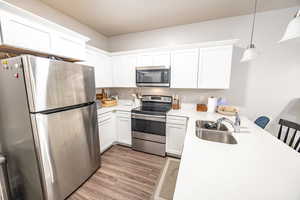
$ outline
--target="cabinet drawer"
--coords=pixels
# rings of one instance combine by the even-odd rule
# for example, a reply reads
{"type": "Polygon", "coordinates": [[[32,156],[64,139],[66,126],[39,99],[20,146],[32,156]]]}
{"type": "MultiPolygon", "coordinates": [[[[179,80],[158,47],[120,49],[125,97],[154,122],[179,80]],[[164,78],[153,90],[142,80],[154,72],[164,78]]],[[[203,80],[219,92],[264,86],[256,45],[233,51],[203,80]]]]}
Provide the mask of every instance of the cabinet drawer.
{"type": "Polygon", "coordinates": [[[131,118],[131,112],[123,111],[117,111],[116,114],[117,117],[126,118],[131,118]]]}
{"type": "Polygon", "coordinates": [[[186,125],[187,123],[187,118],[185,117],[169,116],[167,116],[167,124],[173,124],[182,125],[186,125]]]}
{"type": "Polygon", "coordinates": [[[101,123],[109,120],[113,118],[113,113],[111,112],[107,112],[109,113],[106,113],[98,115],[98,122],[101,123]]]}

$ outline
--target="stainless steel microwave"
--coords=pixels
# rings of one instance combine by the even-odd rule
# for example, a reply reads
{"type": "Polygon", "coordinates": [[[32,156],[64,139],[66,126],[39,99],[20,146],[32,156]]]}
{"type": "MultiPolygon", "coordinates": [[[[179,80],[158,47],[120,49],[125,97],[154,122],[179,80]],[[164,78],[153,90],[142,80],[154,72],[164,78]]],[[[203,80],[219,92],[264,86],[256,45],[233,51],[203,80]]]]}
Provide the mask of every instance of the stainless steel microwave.
{"type": "Polygon", "coordinates": [[[149,66],[145,67],[136,67],[136,85],[139,87],[170,87],[171,71],[169,67],[163,66],[149,66]]]}

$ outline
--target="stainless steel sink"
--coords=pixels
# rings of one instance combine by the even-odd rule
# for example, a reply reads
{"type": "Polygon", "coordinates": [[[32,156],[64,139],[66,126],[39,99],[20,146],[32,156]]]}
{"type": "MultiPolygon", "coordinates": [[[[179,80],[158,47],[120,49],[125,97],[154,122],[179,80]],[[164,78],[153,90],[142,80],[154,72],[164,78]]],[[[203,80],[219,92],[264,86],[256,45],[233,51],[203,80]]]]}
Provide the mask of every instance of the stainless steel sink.
{"type": "Polygon", "coordinates": [[[223,143],[228,144],[237,144],[237,142],[233,135],[232,134],[224,124],[221,124],[220,128],[218,130],[216,127],[210,126],[215,122],[209,121],[205,121],[199,120],[197,121],[196,122],[196,136],[201,139],[210,141],[215,142],[223,143]]]}

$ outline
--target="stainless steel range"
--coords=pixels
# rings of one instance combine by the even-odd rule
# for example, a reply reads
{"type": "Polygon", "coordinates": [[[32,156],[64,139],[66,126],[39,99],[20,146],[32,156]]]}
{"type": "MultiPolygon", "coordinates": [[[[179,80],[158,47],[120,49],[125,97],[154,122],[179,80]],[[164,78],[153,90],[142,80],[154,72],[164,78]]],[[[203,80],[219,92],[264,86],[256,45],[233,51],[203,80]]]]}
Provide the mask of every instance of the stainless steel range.
{"type": "Polygon", "coordinates": [[[144,95],[142,98],[142,106],[134,109],[131,111],[132,115],[132,149],[158,155],[165,156],[166,132],[166,113],[171,109],[172,101],[172,96],[156,96],[144,95]]]}

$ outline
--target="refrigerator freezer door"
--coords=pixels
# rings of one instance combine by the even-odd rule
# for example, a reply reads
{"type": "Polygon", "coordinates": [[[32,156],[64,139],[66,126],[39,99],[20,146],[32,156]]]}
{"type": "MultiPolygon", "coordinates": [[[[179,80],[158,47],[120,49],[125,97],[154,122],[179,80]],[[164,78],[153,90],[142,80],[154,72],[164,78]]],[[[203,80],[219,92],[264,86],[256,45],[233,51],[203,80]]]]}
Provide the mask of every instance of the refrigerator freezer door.
{"type": "Polygon", "coordinates": [[[53,60],[31,56],[22,56],[22,62],[23,60],[25,79],[29,101],[30,111],[33,112],[37,112],[81,104],[95,101],[95,93],[94,68],[92,67],[82,65],[66,62],[53,60]]]}
{"type": "Polygon", "coordinates": [[[42,168],[44,190],[47,200],[63,200],[75,190],[94,172],[100,167],[100,151],[97,121],[96,105],[92,103],[92,105],[70,110],[48,114],[32,114],[32,117],[34,133],[38,155],[42,168]]]}

